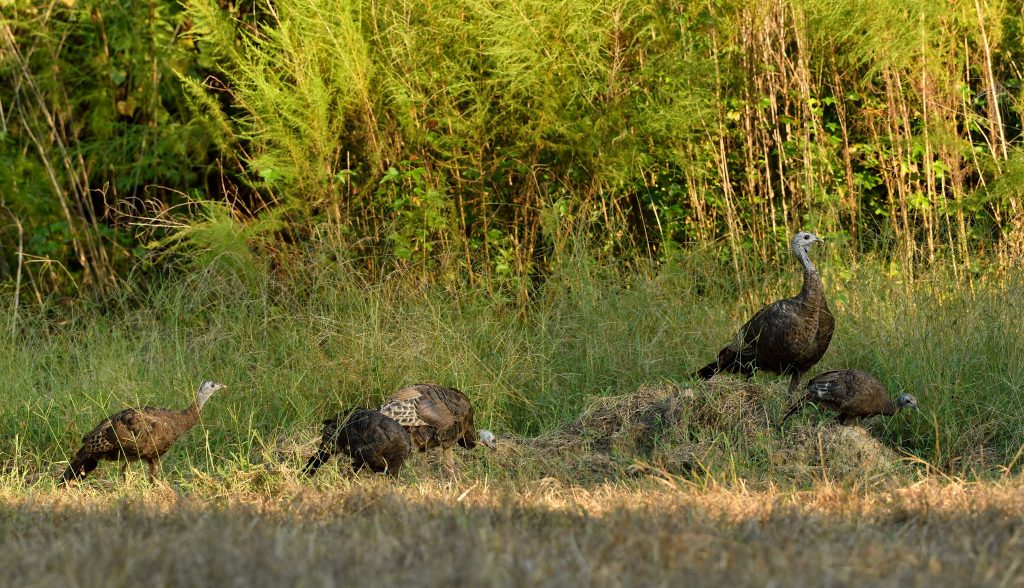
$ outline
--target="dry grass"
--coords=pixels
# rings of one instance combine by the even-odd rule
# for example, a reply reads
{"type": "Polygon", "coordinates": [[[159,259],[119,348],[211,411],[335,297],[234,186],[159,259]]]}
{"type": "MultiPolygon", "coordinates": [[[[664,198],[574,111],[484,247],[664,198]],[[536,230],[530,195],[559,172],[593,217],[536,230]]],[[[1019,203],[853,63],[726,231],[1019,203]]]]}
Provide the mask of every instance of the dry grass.
{"type": "Polygon", "coordinates": [[[154,585],[175,586],[493,585],[509,586],[618,585],[845,585],[857,582],[898,586],[983,585],[1024,586],[1024,483],[1014,477],[979,483],[920,476],[863,428],[816,423],[796,424],[781,436],[766,417],[766,388],[728,380],[687,388],[671,385],[648,386],[631,395],[600,399],[569,425],[538,438],[506,438],[497,452],[459,452],[464,472],[459,483],[441,484],[429,460],[416,459],[396,481],[369,474],[348,478],[328,467],[311,482],[296,473],[316,439],[305,428],[277,438],[248,464],[214,476],[196,468],[151,488],[136,471],[123,483],[110,470],[69,491],[56,491],[46,478],[30,483],[12,473],[0,478],[0,563],[6,583],[28,586],[154,585]],[[723,466],[731,451],[749,462],[758,451],[764,455],[759,476],[723,466]],[[731,450],[715,443],[725,435],[731,450]]]}
{"type": "Polygon", "coordinates": [[[541,437],[505,439],[495,459],[500,471],[529,471],[534,478],[553,477],[571,484],[586,486],[645,474],[702,485],[740,482],[757,490],[775,486],[804,487],[822,481],[875,486],[913,479],[911,467],[897,452],[883,444],[870,430],[885,423],[867,421],[864,426],[840,426],[830,417],[790,423],[782,430],[775,423],[775,409],[768,405],[780,394],[776,386],[765,386],[726,378],[685,387],[672,383],[645,386],[633,394],[598,399],[569,425],[541,437]]]}
{"type": "Polygon", "coordinates": [[[163,486],[115,495],[93,489],[26,496],[19,491],[1,490],[4,533],[0,553],[5,582],[23,586],[172,585],[276,586],[393,585],[508,585],[513,586],[616,585],[844,585],[862,581],[891,586],[1024,585],[1024,529],[1020,522],[1024,489],[1019,481],[978,485],[930,481],[891,491],[865,493],[822,485],[809,492],[688,491],[653,482],[634,486],[602,485],[587,489],[546,480],[516,486],[477,481],[450,487],[428,482],[406,485],[377,477],[362,477],[325,488],[288,483],[260,492],[198,482],[186,493],[163,486]]]}

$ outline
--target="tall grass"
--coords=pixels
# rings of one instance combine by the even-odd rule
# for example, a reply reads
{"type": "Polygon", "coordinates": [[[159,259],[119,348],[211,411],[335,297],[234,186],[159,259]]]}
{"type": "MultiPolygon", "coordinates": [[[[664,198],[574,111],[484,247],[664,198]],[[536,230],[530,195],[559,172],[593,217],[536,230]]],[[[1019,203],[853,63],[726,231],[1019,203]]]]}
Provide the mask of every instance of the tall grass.
{"type": "Polygon", "coordinates": [[[1013,31],[1020,16],[1001,3],[900,1],[661,3],[636,0],[519,0],[497,4],[470,0],[438,4],[396,0],[349,3],[275,0],[253,14],[231,15],[209,0],[192,0],[186,8],[197,24],[191,35],[215,48],[218,80],[185,80],[198,112],[210,118],[212,132],[234,142],[242,173],[295,207],[318,207],[353,233],[400,258],[418,257],[440,247],[453,251],[450,261],[469,273],[499,270],[522,277],[546,268],[553,235],[544,230],[545,215],[569,214],[588,221],[602,245],[641,255],[659,255],[681,243],[727,238],[734,265],[775,259],[770,243],[806,225],[913,264],[922,260],[970,266],[976,243],[996,244],[1000,262],[1013,261],[1019,248],[1018,197],[1004,185],[1017,183],[1019,125],[1015,98],[1004,88],[1020,83],[1013,61],[1022,49],[1013,31]],[[239,117],[218,101],[229,102],[246,114],[239,117]]]}
{"type": "Polygon", "coordinates": [[[324,228],[379,278],[394,270],[457,274],[471,281],[503,278],[525,298],[532,282],[550,272],[567,225],[585,228],[594,245],[627,263],[666,258],[676,249],[724,241],[736,277],[783,258],[773,244],[803,227],[846,241],[854,251],[898,259],[908,268],[941,262],[966,273],[979,264],[1013,266],[1024,256],[1024,217],[1019,196],[1024,159],[1019,102],[1022,15],[1013,3],[970,0],[776,0],[701,2],[634,0],[412,1],[265,0],[232,4],[210,0],[154,0],[144,9],[86,0],[40,8],[32,1],[16,0],[0,17],[0,277],[20,277],[25,294],[38,299],[54,291],[104,292],[116,287],[143,253],[136,217],[171,209],[202,224],[201,209],[178,206],[193,199],[231,203],[282,249],[324,228]]]}
{"type": "MultiPolygon", "coordinates": [[[[764,302],[798,291],[800,276],[795,263],[735,285],[700,251],[659,267],[630,271],[605,267],[582,255],[567,260],[525,309],[509,301],[501,291],[478,288],[446,289],[405,274],[366,284],[334,257],[312,258],[291,276],[216,262],[186,271],[151,290],[128,291],[98,307],[53,308],[23,318],[17,336],[4,335],[0,374],[6,390],[0,451],[8,468],[52,471],[99,418],[128,405],[186,406],[203,378],[230,385],[207,405],[200,429],[171,453],[168,466],[216,470],[246,467],[283,436],[315,433],[320,418],[351,404],[374,405],[402,385],[427,380],[462,388],[475,401],[481,424],[502,434],[535,435],[567,424],[597,397],[635,392],[641,385],[668,379],[683,382],[727,342],[738,325],[764,302]]],[[[1024,377],[1024,338],[1009,300],[1021,297],[1024,284],[1017,278],[977,280],[972,287],[953,281],[945,269],[921,270],[927,278],[913,281],[880,272],[880,264],[846,265],[836,256],[820,263],[839,326],[830,349],[817,370],[854,366],[877,373],[894,394],[906,390],[918,396],[923,414],[884,422],[882,440],[945,470],[986,472],[1009,461],[1024,442],[1024,412],[1020,401],[1024,377]]],[[[783,410],[784,381],[759,375],[756,380],[776,390],[770,409],[783,410]]]]}

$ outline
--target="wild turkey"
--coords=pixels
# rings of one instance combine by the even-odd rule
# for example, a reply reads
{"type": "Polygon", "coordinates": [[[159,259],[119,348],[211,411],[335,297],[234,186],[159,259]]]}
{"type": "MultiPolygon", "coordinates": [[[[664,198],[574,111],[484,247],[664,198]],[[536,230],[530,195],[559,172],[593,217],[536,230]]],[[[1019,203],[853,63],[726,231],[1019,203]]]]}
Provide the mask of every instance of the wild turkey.
{"type": "Polygon", "coordinates": [[[82,438],[82,445],[63,474],[61,484],[67,486],[72,480],[84,478],[104,460],[114,461],[123,460],[122,478],[130,461],[145,460],[149,466],[148,478],[155,481],[161,456],[169,450],[179,436],[190,429],[198,422],[202,408],[212,395],[226,386],[207,380],[199,388],[195,401],[188,407],[180,411],[154,407],[130,408],[108,417],[82,438]]]}
{"type": "Polygon", "coordinates": [[[902,394],[894,402],[890,397],[884,385],[871,374],[858,370],[838,370],[821,373],[808,383],[806,395],[791,406],[783,418],[782,422],[803,408],[809,402],[837,412],[839,424],[844,424],[853,419],[866,418],[877,415],[893,415],[904,407],[918,408],[916,399],[910,394],[902,394]]]}
{"type": "Polygon", "coordinates": [[[493,450],[497,448],[494,434],[485,430],[475,431],[473,409],[468,398],[459,390],[431,384],[417,384],[402,389],[393,395],[380,409],[381,413],[399,422],[409,433],[416,448],[421,452],[440,447],[442,452],[442,465],[450,477],[455,475],[454,456],[452,452],[453,445],[457,444],[468,449],[474,448],[478,441],[493,450]]]}
{"type": "Polygon", "coordinates": [[[820,360],[828,348],[834,329],[834,318],[827,305],[820,276],[807,255],[812,244],[824,242],[813,233],[799,232],[792,241],[792,251],[804,267],[803,287],[797,296],[780,300],[762,308],[740,328],[733,341],[719,352],[718,358],[696,372],[701,379],[709,379],[720,371],[740,373],[749,378],[756,369],[783,375],[790,374],[789,397],[792,402],[802,375],[820,360]]]}
{"type": "Polygon", "coordinates": [[[306,476],[313,476],[320,466],[334,455],[341,453],[352,458],[352,469],[357,472],[365,466],[378,473],[385,472],[394,477],[412,450],[412,442],[409,434],[397,421],[382,414],[378,411],[361,408],[357,408],[346,413],[340,414],[323,422],[322,441],[318,452],[310,458],[303,471],[306,476]]]}

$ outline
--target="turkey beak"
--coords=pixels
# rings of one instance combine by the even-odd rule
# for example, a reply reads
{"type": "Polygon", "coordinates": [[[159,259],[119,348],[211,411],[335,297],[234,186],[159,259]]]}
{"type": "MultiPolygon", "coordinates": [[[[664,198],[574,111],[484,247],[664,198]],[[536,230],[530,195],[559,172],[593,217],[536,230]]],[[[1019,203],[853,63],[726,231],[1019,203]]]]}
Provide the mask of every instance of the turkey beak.
{"type": "Polygon", "coordinates": [[[824,245],[824,240],[816,236],[815,237],[814,241],[819,244],[824,245]]]}

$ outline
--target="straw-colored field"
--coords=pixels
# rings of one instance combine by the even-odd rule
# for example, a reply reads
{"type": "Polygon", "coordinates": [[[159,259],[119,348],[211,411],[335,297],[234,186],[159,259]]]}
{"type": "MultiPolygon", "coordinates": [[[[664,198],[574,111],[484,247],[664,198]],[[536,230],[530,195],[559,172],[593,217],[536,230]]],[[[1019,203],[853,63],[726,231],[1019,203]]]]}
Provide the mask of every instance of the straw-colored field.
{"type": "Polygon", "coordinates": [[[355,585],[552,586],[589,585],[675,586],[771,585],[1000,586],[1024,586],[1024,488],[1017,480],[979,485],[933,480],[882,492],[843,490],[823,484],[804,492],[756,492],[719,488],[700,490],[649,481],[632,485],[564,486],[550,479],[528,484],[495,484],[482,480],[450,486],[427,482],[405,485],[378,478],[362,478],[319,488],[285,482],[255,493],[201,482],[183,494],[163,485],[150,490],[137,486],[122,493],[86,488],[72,493],[29,495],[4,489],[0,559],[5,584],[23,586],[192,586],[334,586],[355,585]]]}
{"type": "Polygon", "coordinates": [[[175,467],[154,487],[145,480],[142,465],[133,466],[124,482],[109,463],[86,481],[64,491],[52,485],[59,463],[49,471],[10,473],[0,482],[1,560],[5,584],[47,586],[341,586],[345,585],[566,586],[772,585],[1011,586],[1024,586],[1024,485],[1012,474],[973,484],[931,472],[927,465],[885,447],[869,429],[819,422],[816,414],[779,432],[763,419],[766,388],[727,381],[693,388],[665,385],[599,401],[564,428],[539,437],[506,436],[495,451],[459,452],[460,479],[447,484],[432,459],[416,457],[396,480],[374,475],[347,476],[333,464],[308,481],[298,471],[315,440],[313,434],[280,437],[247,466],[211,474],[195,468],[175,467]],[[722,430],[734,440],[729,453],[699,433],[722,430]]]}

